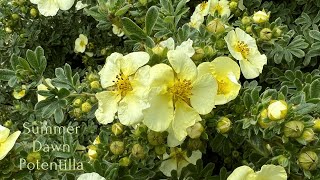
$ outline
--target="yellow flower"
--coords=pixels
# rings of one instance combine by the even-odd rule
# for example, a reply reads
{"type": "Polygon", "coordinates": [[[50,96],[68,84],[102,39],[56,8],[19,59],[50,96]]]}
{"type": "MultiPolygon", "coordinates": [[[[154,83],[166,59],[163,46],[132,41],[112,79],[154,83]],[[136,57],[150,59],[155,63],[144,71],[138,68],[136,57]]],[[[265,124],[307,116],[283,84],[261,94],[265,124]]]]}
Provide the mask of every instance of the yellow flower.
{"type": "Polygon", "coordinates": [[[225,0],[210,0],[209,3],[210,3],[210,7],[209,12],[212,16],[216,13],[218,13],[219,16],[224,16],[229,17],[231,12],[230,9],[229,5],[229,1],[225,0]]]}
{"type": "MultiPolygon", "coordinates": [[[[46,85],[42,84],[41,84],[37,86],[37,90],[40,91],[47,91],[48,89],[48,87],[46,85]]],[[[51,84],[51,80],[50,78],[46,78],[45,81],[46,84],[53,88],[55,87],[51,84]]],[[[46,99],[46,97],[38,94],[37,96],[38,100],[38,102],[39,102],[46,99]]]]}
{"type": "Polygon", "coordinates": [[[124,56],[119,53],[113,53],[107,58],[106,63],[99,73],[101,81],[101,86],[106,90],[95,95],[98,100],[99,106],[95,114],[98,121],[103,124],[111,123],[114,119],[116,112],[121,123],[125,125],[132,125],[141,121],[143,117],[142,110],[148,107],[148,103],[146,101],[146,94],[148,94],[149,71],[150,67],[148,66],[141,67],[149,61],[149,55],[145,52],[134,52],[124,56]]]}
{"type": "Polygon", "coordinates": [[[288,109],[288,107],[286,102],[282,100],[278,101],[275,101],[271,103],[268,107],[268,115],[269,119],[274,120],[274,121],[282,119],[286,117],[288,109]]]}
{"type": "Polygon", "coordinates": [[[204,22],[204,17],[208,15],[210,6],[210,2],[202,2],[201,4],[197,5],[193,14],[190,19],[190,21],[189,25],[194,28],[199,30],[200,25],[204,22]]]}
{"type": "Polygon", "coordinates": [[[201,152],[199,150],[195,151],[193,151],[191,156],[189,157],[187,157],[187,152],[185,151],[183,151],[179,148],[172,148],[171,151],[170,155],[166,154],[164,154],[163,159],[165,159],[161,164],[159,169],[162,173],[168,177],[172,176],[171,175],[171,171],[174,170],[176,170],[178,174],[178,176],[180,175],[182,168],[186,167],[187,165],[191,163],[195,165],[197,160],[201,158],[202,156],[201,152]]]}
{"type": "Polygon", "coordinates": [[[273,180],[287,180],[287,175],[285,170],[282,166],[270,165],[263,165],[260,171],[256,172],[254,172],[254,170],[247,166],[242,166],[235,169],[232,173],[227,179],[228,180],[273,180]]]}
{"type": "Polygon", "coordinates": [[[75,48],[74,50],[77,54],[78,52],[83,53],[85,51],[86,47],[86,46],[88,43],[88,39],[85,35],[81,34],[80,34],[78,38],[76,39],[75,44],[75,48]]]}
{"type": "Polygon", "coordinates": [[[242,73],[246,79],[252,79],[257,77],[262,72],[263,68],[264,65],[267,64],[267,57],[263,54],[262,56],[258,50],[255,39],[253,38],[249,35],[245,33],[242,29],[236,27],[235,31],[233,30],[229,32],[225,38],[228,48],[231,54],[235,59],[239,60],[240,66],[242,73]]]}
{"type": "Polygon", "coordinates": [[[69,10],[73,5],[75,0],[30,0],[31,3],[36,4],[38,8],[40,13],[45,16],[55,16],[57,13],[59,9],[64,10],[69,10]]]}
{"type": "Polygon", "coordinates": [[[98,173],[93,172],[91,173],[86,173],[81,175],[76,179],[79,180],[106,180],[106,179],[98,174],[98,173]]]}
{"type": "Polygon", "coordinates": [[[10,134],[10,130],[9,129],[5,127],[0,125],[0,160],[4,159],[4,158],[9,152],[13,147],[15,143],[21,132],[19,131],[14,132],[13,134],[9,135],[10,134]]]}
{"type": "Polygon", "coordinates": [[[196,66],[190,57],[194,54],[194,50],[192,47],[192,41],[189,40],[184,42],[174,50],[170,50],[167,55],[169,61],[172,67],[165,64],[157,64],[150,69],[150,78],[151,80],[149,98],[150,107],[144,110],[144,124],[151,130],[159,132],[167,130],[169,132],[168,141],[169,146],[174,147],[183,141],[187,135],[186,129],[202,119],[199,114],[208,114],[214,107],[217,90],[217,84],[214,78],[209,74],[199,76],[198,71],[196,66]]]}
{"type": "Polygon", "coordinates": [[[113,26],[112,31],[112,32],[119,37],[122,37],[124,34],[123,30],[121,28],[114,24],[112,24],[112,28],[113,26]]]}
{"type": "Polygon", "coordinates": [[[254,13],[253,17],[253,21],[256,23],[263,23],[269,21],[270,16],[270,12],[268,13],[265,12],[265,10],[261,10],[263,11],[259,11],[255,13],[254,13]]]}
{"type": "Polygon", "coordinates": [[[12,94],[15,99],[19,99],[23,98],[26,94],[26,86],[24,85],[22,85],[20,90],[19,91],[15,90],[14,90],[12,94]]]}
{"type": "Polygon", "coordinates": [[[218,90],[217,95],[215,101],[215,105],[220,105],[225,104],[232,100],[236,98],[238,94],[241,87],[241,86],[238,82],[238,81],[240,77],[240,69],[237,63],[232,60],[231,58],[227,57],[219,57],[210,62],[206,62],[202,63],[198,66],[199,72],[199,74],[204,74],[208,73],[212,75],[216,80],[218,84],[218,90]]]}

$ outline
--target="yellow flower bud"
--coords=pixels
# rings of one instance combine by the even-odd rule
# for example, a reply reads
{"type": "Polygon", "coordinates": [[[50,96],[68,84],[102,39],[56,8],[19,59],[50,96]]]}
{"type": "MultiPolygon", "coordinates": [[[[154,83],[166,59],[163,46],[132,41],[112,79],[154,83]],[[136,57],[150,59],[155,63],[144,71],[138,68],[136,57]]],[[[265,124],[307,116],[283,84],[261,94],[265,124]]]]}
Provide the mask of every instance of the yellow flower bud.
{"type": "Polygon", "coordinates": [[[72,115],[77,118],[80,118],[82,116],[82,112],[80,108],[74,108],[72,112],[72,115]]]}
{"type": "Polygon", "coordinates": [[[96,147],[94,146],[90,146],[88,150],[88,157],[92,160],[96,159],[98,156],[98,152],[97,154],[96,147]]]}
{"type": "Polygon", "coordinates": [[[5,31],[8,33],[12,33],[12,29],[9,27],[5,27],[5,31]]]}
{"type": "Polygon", "coordinates": [[[193,139],[199,138],[204,130],[204,128],[201,123],[198,122],[196,123],[192,126],[187,128],[187,132],[189,137],[193,139]]]}
{"type": "Polygon", "coordinates": [[[14,90],[12,94],[15,99],[19,99],[23,98],[26,94],[26,86],[24,85],[23,84],[20,90],[14,90]]]}
{"type": "Polygon", "coordinates": [[[204,50],[200,47],[195,47],[195,49],[194,47],[195,51],[194,55],[190,58],[192,58],[192,60],[197,61],[199,61],[203,59],[205,54],[204,50]]]}
{"type": "Polygon", "coordinates": [[[38,13],[37,9],[33,8],[30,10],[30,14],[33,18],[37,17],[38,13]]]}
{"type": "Polygon", "coordinates": [[[304,124],[302,122],[298,121],[289,121],[291,122],[287,122],[284,126],[284,135],[287,137],[296,138],[300,137],[302,133],[304,128],[304,124]]]}
{"type": "Polygon", "coordinates": [[[225,32],[225,26],[220,19],[216,18],[218,19],[215,19],[209,22],[206,28],[207,28],[208,31],[212,33],[221,33],[225,32]]]}
{"type": "Polygon", "coordinates": [[[74,98],[73,105],[75,107],[80,107],[82,103],[82,99],[80,98],[76,98],[75,100],[74,98]]]}
{"type": "Polygon", "coordinates": [[[125,167],[129,166],[131,163],[131,162],[130,158],[126,157],[124,157],[119,160],[119,165],[125,167]]]}
{"type": "Polygon", "coordinates": [[[90,84],[91,89],[98,89],[102,86],[100,86],[100,82],[98,81],[92,81],[90,84]]]}
{"type": "Polygon", "coordinates": [[[280,120],[286,117],[288,109],[287,103],[285,101],[281,100],[280,101],[276,101],[272,102],[271,103],[268,107],[268,116],[270,120],[274,120],[275,121],[280,120]]]}
{"type": "Polygon", "coordinates": [[[315,135],[314,131],[310,128],[306,128],[303,132],[302,134],[302,138],[307,142],[311,142],[311,141],[315,140],[315,135]]]}
{"type": "Polygon", "coordinates": [[[219,133],[224,134],[230,131],[232,123],[231,120],[226,117],[221,117],[218,121],[217,123],[217,127],[216,128],[219,133]]]}
{"type": "Polygon", "coordinates": [[[111,143],[110,146],[110,151],[115,155],[119,155],[123,153],[125,149],[124,142],[120,141],[115,141],[111,143]]]}
{"type": "Polygon", "coordinates": [[[268,13],[265,12],[265,10],[261,10],[263,11],[259,11],[255,13],[254,13],[253,17],[253,21],[256,23],[263,23],[269,21],[270,16],[270,12],[268,13]]]}
{"type": "Polygon", "coordinates": [[[115,123],[113,124],[111,130],[112,128],[112,133],[117,136],[123,133],[124,129],[124,126],[120,123],[115,123]]]}
{"type": "Polygon", "coordinates": [[[233,12],[237,10],[238,6],[238,3],[234,1],[233,1],[229,3],[230,10],[233,12]]]}
{"type": "Polygon", "coordinates": [[[205,46],[204,49],[203,48],[206,57],[211,57],[215,55],[216,53],[214,49],[213,50],[212,46],[205,46]]]}
{"type": "Polygon", "coordinates": [[[38,152],[30,152],[29,154],[28,152],[27,160],[26,158],[27,162],[32,163],[36,163],[41,160],[41,154],[38,152]]]}
{"type": "Polygon", "coordinates": [[[165,138],[161,132],[149,131],[147,135],[148,142],[152,145],[156,146],[159,145],[163,144],[165,142],[165,138]]]}
{"type": "Polygon", "coordinates": [[[160,145],[155,147],[155,151],[157,155],[163,155],[166,151],[166,146],[164,145],[160,145]]]}
{"type": "Polygon", "coordinates": [[[287,166],[289,162],[287,157],[283,155],[280,155],[278,158],[278,164],[284,167],[286,167],[287,166]]]}
{"type": "Polygon", "coordinates": [[[320,118],[318,118],[314,120],[314,123],[313,128],[315,132],[320,132],[320,118]]]}
{"type": "Polygon", "coordinates": [[[272,31],[268,28],[263,28],[260,32],[260,39],[265,40],[263,41],[268,41],[272,39],[272,31]]]}
{"type": "Polygon", "coordinates": [[[132,148],[131,152],[133,157],[137,158],[138,159],[143,159],[145,156],[144,148],[139,144],[135,144],[132,148]]]}
{"type": "Polygon", "coordinates": [[[164,50],[165,50],[162,46],[158,45],[154,47],[153,46],[152,51],[153,53],[161,57],[164,56],[164,50]]]}
{"type": "Polygon", "coordinates": [[[311,171],[316,169],[318,164],[318,156],[315,152],[311,151],[306,151],[308,152],[301,153],[298,158],[298,163],[302,169],[306,170],[311,171]]]}
{"type": "Polygon", "coordinates": [[[261,127],[265,129],[271,126],[272,124],[272,122],[266,122],[266,121],[268,117],[268,113],[267,109],[265,109],[261,111],[258,121],[258,123],[260,126],[261,127]]]}
{"type": "Polygon", "coordinates": [[[13,20],[17,20],[21,17],[17,14],[15,13],[11,15],[11,16],[13,20]]]}
{"type": "Polygon", "coordinates": [[[282,30],[279,28],[274,28],[272,31],[273,34],[271,34],[275,37],[280,37],[282,34],[282,30]]]}
{"type": "Polygon", "coordinates": [[[87,113],[91,111],[92,107],[90,103],[88,102],[84,102],[81,106],[81,108],[82,112],[87,113]]]}
{"type": "Polygon", "coordinates": [[[4,125],[5,127],[10,128],[12,125],[13,124],[11,120],[9,120],[5,122],[4,125]]]}
{"type": "Polygon", "coordinates": [[[251,18],[247,16],[244,16],[241,20],[242,24],[245,25],[249,25],[251,22],[251,18]]]}
{"type": "Polygon", "coordinates": [[[90,73],[87,77],[88,81],[92,82],[93,81],[99,80],[99,75],[98,75],[94,73],[90,73]]]}
{"type": "Polygon", "coordinates": [[[251,26],[247,26],[245,30],[246,32],[250,34],[251,32],[252,34],[252,27],[251,26]]]}

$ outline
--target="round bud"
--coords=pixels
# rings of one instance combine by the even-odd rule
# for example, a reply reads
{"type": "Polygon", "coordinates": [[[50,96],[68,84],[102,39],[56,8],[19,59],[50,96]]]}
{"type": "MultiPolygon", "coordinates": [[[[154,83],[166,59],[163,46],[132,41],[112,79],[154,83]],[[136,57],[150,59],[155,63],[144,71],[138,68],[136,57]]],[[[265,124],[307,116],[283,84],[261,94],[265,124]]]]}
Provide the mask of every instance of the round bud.
{"type": "Polygon", "coordinates": [[[97,150],[96,152],[96,147],[94,146],[90,146],[88,150],[88,157],[92,160],[97,159],[98,155],[97,150]]]}
{"type": "Polygon", "coordinates": [[[74,108],[72,112],[72,115],[76,118],[80,118],[82,116],[82,112],[80,108],[74,108]]]}
{"type": "Polygon", "coordinates": [[[15,13],[11,15],[11,17],[13,20],[17,20],[21,17],[17,14],[15,13]]]}
{"type": "Polygon", "coordinates": [[[275,121],[280,120],[286,117],[288,109],[288,106],[286,102],[282,100],[278,101],[275,101],[271,102],[271,103],[268,107],[268,118],[271,120],[275,121]]]}
{"type": "Polygon", "coordinates": [[[260,32],[260,39],[265,40],[263,41],[268,41],[272,39],[272,31],[268,28],[263,28],[260,32]]]}
{"type": "Polygon", "coordinates": [[[274,28],[272,31],[273,34],[271,34],[275,37],[280,37],[282,34],[282,30],[279,28],[274,28]]]}
{"type": "Polygon", "coordinates": [[[100,86],[100,82],[98,81],[92,81],[90,84],[91,89],[98,89],[102,86],[100,86]]]}
{"type": "Polygon", "coordinates": [[[249,25],[251,22],[251,18],[247,16],[244,16],[241,20],[242,24],[245,25],[249,25]]]}
{"type": "Polygon", "coordinates": [[[110,146],[110,151],[115,155],[119,155],[123,153],[125,149],[124,142],[120,141],[115,141],[111,143],[110,146]]]}
{"type": "Polygon", "coordinates": [[[88,102],[84,102],[81,106],[81,108],[82,112],[87,113],[91,111],[92,107],[90,103],[88,102]]]}
{"type": "Polygon", "coordinates": [[[9,120],[5,122],[4,125],[5,127],[10,128],[12,125],[13,124],[11,120],[9,120]]]}
{"type": "Polygon", "coordinates": [[[214,49],[213,50],[212,46],[205,46],[204,49],[203,48],[206,57],[211,57],[215,55],[216,53],[214,49]]]}
{"type": "Polygon", "coordinates": [[[163,144],[165,142],[165,138],[161,132],[157,132],[150,130],[147,135],[148,142],[152,145],[156,146],[159,145],[163,144]]]}
{"type": "Polygon", "coordinates": [[[27,159],[26,158],[27,162],[32,163],[36,163],[41,160],[41,154],[38,152],[30,152],[29,154],[28,152],[27,159]]]}
{"type": "Polygon", "coordinates": [[[30,10],[30,13],[31,17],[35,18],[36,16],[37,18],[38,13],[37,9],[33,8],[30,10]]]}
{"type": "Polygon", "coordinates": [[[226,43],[224,39],[218,39],[215,43],[215,48],[219,50],[222,49],[226,47],[226,43]]]}
{"type": "Polygon", "coordinates": [[[91,73],[87,76],[88,81],[92,82],[93,81],[99,80],[99,76],[97,74],[91,73]]]}
{"type": "Polygon", "coordinates": [[[221,33],[225,32],[225,26],[220,19],[216,18],[218,19],[215,19],[209,22],[207,26],[206,27],[207,30],[212,33],[221,33]]]}
{"type": "Polygon", "coordinates": [[[164,145],[158,145],[160,146],[155,146],[155,153],[158,155],[163,155],[166,151],[166,146],[164,145]]]}
{"type": "Polygon", "coordinates": [[[194,55],[190,58],[192,58],[192,60],[196,61],[200,61],[204,58],[205,54],[204,50],[200,47],[195,47],[195,49],[194,47],[195,51],[194,55]]]}
{"type": "Polygon", "coordinates": [[[289,163],[288,158],[286,156],[282,155],[280,155],[277,160],[278,160],[278,164],[284,167],[286,167],[289,163]]]}
{"type": "Polygon", "coordinates": [[[265,129],[271,126],[272,124],[272,122],[266,122],[266,121],[268,118],[268,113],[267,109],[263,109],[260,113],[260,115],[258,121],[259,126],[265,129]]]}
{"type": "Polygon", "coordinates": [[[124,126],[122,124],[118,122],[119,123],[114,123],[112,126],[112,133],[117,136],[123,133],[124,129],[124,126]]]}
{"type": "Polygon", "coordinates": [[[233,1],[229,3],[230,10],[233,12],[237,10],[238,6],[238,3],[234,1],[233,1]]]}
{"type": "Polygon", "coordinates": [[[73,107],[80,107],[82,103],[82,99],[80,98],[75,98],[73,102],[73,107]]]}
{"type": "Polygon", "coordinates": [[[270,13],[266,13],[264,9],[263,11],[259,11],[255,13],[254,13],[253,17],[253,21],[256,23],[263,23],[269,21],[270,13]]]}
{"type": "Polygon", "coordinates": [[[246,32],[250,34],[251,32],[252,34],[252,27],[251,26],[247,26],[245,30],[246,32]]]}
{"type": "Polygon", "coordinates": [[[153,46],[152,51],[153,53],[161,57],[164,56],[164,48],[159,45],[158,45],[154,47],[153,46]]]}
{"type": "Polygon", "coordinates": [[[203,146],[203,144],[201,140],[199,139],[189,139],[187,145],[188,150],[193,151],[195,151],[201,149],[203,146]]]}
{"type": "Polygon", "coordinates": [[[232,156],[235,158],[239,157],[240,153],[239,152],[235,150],[236,151],[232,151],[232,156]]]}
{"type": "Polygon", "coordinates": [[[194,139],[199,138],[204,130],[204,128],[201,123],[197,122],[192,126],[187,128],[187,133],[190,138],[194,139]]]}
{"type": "Polygon", "coordinates": [[[130,158],[128,157],[124,157],[119,160],[119,165],[125,167],[129,166],[131,162],[130,158]]]}
{"type": "Polygon", "coordinates": [[[5,27],[5,31],[8,33],[12,33],[12,29],[9,27],[5,27]]]}
{"type": "Polygon", "coordinates": [[[230,131],[232,123],[231,120],[226,117],[221,117],[218,121],[217,123],[217,127],[216,128],[219,133],[224,134],[230,131]]]}
{"type": "Polygon", "coordinates": [[[311,171],[316,169],[318,164],[318,156],[315,152],[311,151],[306,151],[308,152],[301,153],[298,158],[298,163],[302,169],[306,170],[311,171]]]}
{"type": "Polygon", "coordinates": [[[298,121],[289,121],[291,122],[287,122],[284,126],[284,135],[287,137],[296,138],[300,137],[302,133],[304,128],[304,124],[302,122],[298,121]]]}
{"type": "Polygon", "coordinates": [[[318,118],[314,120],[314,124],[313,127],[312,127],[315,132],[320,132],[320,118],[318,118]]]}
{"type": "Polygon", "coordinates": [[[314,131],[310,128],[306,128],[303,132],[302,134],[302,138],[307,142],[311,142],[311,141],[315,140],[315,135],[314,131]]]}
{"type": "Polygon", "coordinates": [[[144,148],[139,144],[135,144],[132,148],[131,152],[133,157],[137,158],[138,159],[143,159],[145,156],[144,148]]]}

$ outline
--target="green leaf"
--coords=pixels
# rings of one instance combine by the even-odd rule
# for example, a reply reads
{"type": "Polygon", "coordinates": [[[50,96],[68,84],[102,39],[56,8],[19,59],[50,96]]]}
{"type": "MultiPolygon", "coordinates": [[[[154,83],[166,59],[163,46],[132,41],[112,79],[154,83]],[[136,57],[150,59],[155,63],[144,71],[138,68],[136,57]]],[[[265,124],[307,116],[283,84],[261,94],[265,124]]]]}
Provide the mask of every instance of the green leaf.
{"type": "Polygon", "coordinates": [[[59,99],[65,98],[66,97],[70,95],[70,91],[65,88],[62,88],[58,91],[58,95],[59,99]]]}
{"type": "Polygon", "coordinates": [[[132,6],[133,5],[129,4],[123,7],[118,10],[117,11],[115,14],[115,16],[121,16],[128,12],[128,11],[132,6]]]}
{"type": "Polygon", "coordinates": [[[143,30],[135,23],[130,19],[126,17],[122,18],[122,23],[125,30],[126,31],[130,34],[128,35],[135,35],[141,39],[141,40],[146,39],[147,36],[143,30]]]}
{"type": "Polygon", "coordinates": [[[32,51],[28,49],[26,53],[26,56],[29,63],[33,69],[37,69],[39,66],[39,64],[35,53],[32,51]]]}
{"type": "Polygon", "coordinates": [[[310,30],[309,33],[310,37],[312,37],[312,38],[317,40],[320,41],[320,32],[316,30],[310,30]]]}
{"type": "Polygon", "coordinates": [[[54,113],[54,117],[55,121],[57,124],[61,124],[62,123],[64,119],[64,115],[62,109],[61,108],[57,108],[54,113]]]}
{"type": "Polygon", "coordinates": [[[8,81],[13,77],[15,77],[15,72],[11,70],[5,69],[0,69],[0,80],[4,81],[8,81]]]}
{"type": "Polygon", "coordinates": [[[82,162],[84,171],[87,173],[95,172],[94,171],[94,169],[90,163],[86,162],[82,162]]]}
{"type": "Polygon", "coordinates": [[[318,80],[320,79],[316,80],[311,83],[310,92],[310,97],[313,98],[320,98],[320,80],[318,80]]]}
{"type": "Polygon", "coordinates": [[[13,70],[16,70],[18,65],[19,65],[19,63],[18,56],[16,54],[12,54],[12,55],[10,59],[11,66],[13,70]]]}
{"type": "Polygon", "coordinates": [[[147,35],[151,35],[152,31],[153,28],[157,21],[159,15],[157,7],[153,6],[149,8],[146,14],[145,23],[146,31],[147,35]]]}

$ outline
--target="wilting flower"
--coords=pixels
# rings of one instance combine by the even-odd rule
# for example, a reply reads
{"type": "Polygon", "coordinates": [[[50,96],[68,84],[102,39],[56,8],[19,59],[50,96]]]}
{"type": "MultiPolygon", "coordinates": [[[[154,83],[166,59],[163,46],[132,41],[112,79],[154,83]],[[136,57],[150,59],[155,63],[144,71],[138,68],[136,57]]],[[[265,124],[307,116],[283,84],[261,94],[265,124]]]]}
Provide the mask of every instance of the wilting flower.
{"type": "Polygon", "coordinates": [[[107,58],[106,63],[99,73],[101,80],[101,86],[106,90],[95,95],[98,100],[99,106],[95,114],[98,121],[103,124],[111,123],[114,119],[116,113],[118,112],[118,117],[121,123],[125,125],[132,125],[141,121],[143,117],[142,110],[148,107],[148,103],[146,101],[146,94],[148,94],[149,72],[150,66],[141,67],[149,61],[149,55],[145,52],[134,52],[124,56],[119,53],[113,53],[107,58]]]}
{"type": "Polygon", "coordinates": [[[88,43],[88,39],[85,35],[81,34],[80,34],[78,38],[76,39],[75,44],[75,48],[74,50],[77,54],[78,52],[83,53],[85,51],[86,47],[86,46],[88,43]]]}
{"type": "Polygon", "coordinates": [[[254,172],[254,170],[247,166],[242,166],[235,169],[232,173],[227,179],[228,180],[240,180],[238,179],[245,180],[287,180],[287,175],[285,170],[282,166],[270,165],[263,165],[260,171],[256,172],[254,172]]]}
{"type": "Polygon", "coordinates": [[[112,31],[112,32],[119,37],[122,37],[124,34],[123,30],[121,28],[114,24],[112,24],[112,28],[113,26],[112,31]]]}
{"type": "Polygon", "coordinates": [[[169,146],[175,146],[185,139],[187,135],[186,129],[202,119],[199,114],[208,114],[214,107],[217,90],[217,83],[211,74],[198,75],[198,71],[196,66],[190,58],[194,53],[194,49],[192,47],[192,41],[189,40],[184,42],[174,50],[170,50],[167,55],[169,61],[172,67],[165,64],[157,64],[150,69],[150,78],[151,80],[149,98],[150,107],[144,110],[144,124],[154,131],[158,132],[167,130],[169,132],[168,141],[169,146]]]}
{"type": "Polygon", "coordinates": [[[225,104],[230,101],[236,98],[238,94],[241,87],[241,86],[238,82],[238,81],[240,77],[240,69],[237,63],[230,58],[228,57],[219,57],[210,62],[206,62],[202,63],[198,66],[199,72],[199,74],[204,74],[208,73],[212,75],[216,80],[218,84],[218,88],[217,95],[215,99],[215,105],[220,105],[225,104]]]}
{"type": "Polygon", "coordinates": [[[229,5],[229,1],[225,0],[211,0],[210,2],[209,0],[210,6],[209,12],[211,15],[215,15],[213,14],[218,13],[218,15],[223,16],[229,17],[231,12],[230,9],[229,5]]]}
{"type": "Polygon", "coordinates": [[[199,150],[195,151],[193,151],[191,156],[189,157],[187,157],[187,152],[185,151],[183,151],[179,148],[172,148],[171,151],[170,155],[166,154],[164,154],[163,158],[165,159],[161,164],[160,168],[159,169],[163,174],[169,177],[171,176],[171,172],[172,170],[176,170],[179,176],[181,172],[181,170],[189,164],[191,163],[195,165],[198,159],[200,159],[202,156],[201,152],[199,150]]]}
{"type": "Polygon", "coordinates": [[[9,135],[10,134],[10,130],[9,129],[5,127],[0,125],[0,160],[4,159],[4,158],[9,152],[13,147],[21,132],[19,131],[14,132],[13,134],[9,135]]]}
{"type": "Polygon", "coordinates": [[[30,0],[31,3],[36,4],[37,4],[39,12],[43,15],[46,16],[55,16],[57,13],[59,9],[64,10],[69,10],[73,5],[75,0],[30,0]]]}
{"type": "Polygon", "coordinates": [[[269,21],[270,16],[270,12],[268,13],[265,12],[265,10],[261,10],[263,11],[259,11],[255,13],[254,13],[253,17],[253,21],[256,23],[263,23],[269,21]]]}
{"type": "Polygon", "coordinates": [[[249,35],[245,33],[242,29],[236,27],[235,31],[233,30],[229,32],[225,38],[228,48],[231,54],[235,59],[239,60],[240,66],[242,73],[246,79],[252,79],[257,77],[262,72],[263,68],[264,65],[267,64],[267,57],[263,54],[262,56],[258,50],[255,39],[253,38],[249,35]]]}
{"type": "Polygon", "coordinates": [[[93,172],[94,173],[86,173],[79,176],[77,180],[106,180],[105,178],[101,176],[97,173],[93,172]]]}

